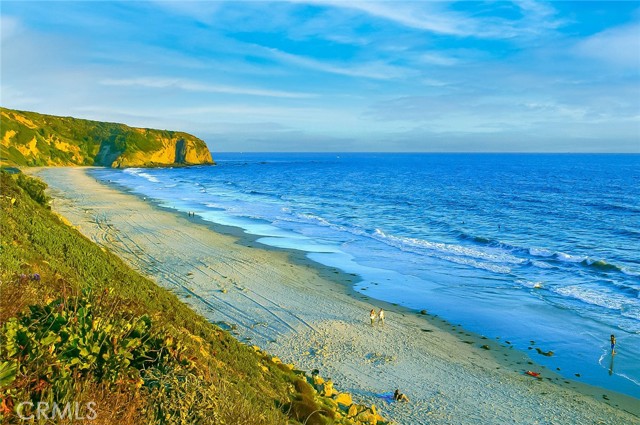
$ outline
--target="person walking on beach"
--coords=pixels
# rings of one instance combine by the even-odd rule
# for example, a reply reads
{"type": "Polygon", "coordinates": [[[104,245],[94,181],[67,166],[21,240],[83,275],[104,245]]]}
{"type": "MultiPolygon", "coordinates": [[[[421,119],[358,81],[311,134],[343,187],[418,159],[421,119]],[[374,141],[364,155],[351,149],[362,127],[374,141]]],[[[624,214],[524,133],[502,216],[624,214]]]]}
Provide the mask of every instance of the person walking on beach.
{"type": "Polygon", "coordinates": [[[612,333],[610,337],[611,347],[611,353],[612,355],[616,354],[615,350],[616,340],[615,336],[612,333]]]}
{"type": "Polygon", "coordinates": [[[371,309],[370,314],[371,327],[372,326],[373,326],[375,322],[376,316],[376,314],[375,309],[371,309]]]}
{"type": "Polygon", "coordinates": [[[381,308],[379,311],[378,316],[378,320],[379,324],[380,324],[384,326],[385,314],[384,310],[381,308]]]}

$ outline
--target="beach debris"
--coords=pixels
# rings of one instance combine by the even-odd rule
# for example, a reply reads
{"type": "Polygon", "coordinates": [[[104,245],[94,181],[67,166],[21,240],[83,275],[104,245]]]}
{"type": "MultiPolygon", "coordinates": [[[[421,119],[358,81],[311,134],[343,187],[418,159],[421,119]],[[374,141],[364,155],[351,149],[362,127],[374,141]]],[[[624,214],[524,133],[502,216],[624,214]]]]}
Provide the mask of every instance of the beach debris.
{"type": "Polygon", "coordinates": [[[546,352],[540,349],[541,348],[536,348],[537,353],[548,357],[550,357],[554,355],[554,352],[552,351],[548,351],[546,352]]]}
{"type": "Polygon", "coordinates": [[[480,347],[486,350],[490,350],[490,347],[489,346],[485,344],[486,345],[483,345],[480,347]]]}
{"type": "Polygon", "coordinates": [[[420,313],[421,315],[425,315],[427,314],[427,310],[421,310],[420,313]]]}
{"type": "Polygon", "coordinates": [[[377,364],[381,364],[388,363],[392,362],[396,360],[396,356],[383,354],[384,353],[373,352],[375,353],[370,353],[366,355],[365,356],[365,357],[369,362],[377,364]]]}
{"type": "Polygon", "coordinates": [[[528,371],[525,372],[525,374],[536,378],[540,377],[540,374],[541,373],[528,370],[528,371]]]}

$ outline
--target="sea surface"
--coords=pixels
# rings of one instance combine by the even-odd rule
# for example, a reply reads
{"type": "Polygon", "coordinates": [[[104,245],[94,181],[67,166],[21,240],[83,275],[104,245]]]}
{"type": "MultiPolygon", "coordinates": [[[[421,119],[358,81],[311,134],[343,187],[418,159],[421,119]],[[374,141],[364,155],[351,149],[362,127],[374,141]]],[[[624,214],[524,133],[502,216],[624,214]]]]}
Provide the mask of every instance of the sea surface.
{"type": "Polygon", "coordinates": [[[124,186],[133,192],[180,211],[193,211],[204,220],[242,228],[266,245],[303,251],[312,260],[361,276],[354,289],[369,296],[433,314],[529,354],[534,361],[569,378],[621,392],[640,398],[640,155],[446,154],[251,154],[215,154],[218,166],[165,169],[92,169],[95,178],[124,186]],[[616,334],[618,355],[610,356],[609,335],[616,334]],[[537,350],[554,352],[550,357],[539,354],[537,350]]]}

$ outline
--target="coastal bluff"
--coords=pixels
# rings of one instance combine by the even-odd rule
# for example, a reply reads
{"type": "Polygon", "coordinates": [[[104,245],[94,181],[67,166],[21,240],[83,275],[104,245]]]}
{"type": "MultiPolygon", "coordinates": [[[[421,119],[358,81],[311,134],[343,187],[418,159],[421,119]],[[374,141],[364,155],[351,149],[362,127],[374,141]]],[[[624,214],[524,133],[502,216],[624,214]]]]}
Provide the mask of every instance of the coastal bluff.
{"type": "Polygon", "coordinates": [[[94,121],[69,117],[64,117],[0,108],[0,164],[19,166],[66,166],[70,165],[103,166],[116,168],[169,166],[214,164],[210,151],[204,141],[188,133],[173,131],[130,127],[124,124],[94,121]]]}

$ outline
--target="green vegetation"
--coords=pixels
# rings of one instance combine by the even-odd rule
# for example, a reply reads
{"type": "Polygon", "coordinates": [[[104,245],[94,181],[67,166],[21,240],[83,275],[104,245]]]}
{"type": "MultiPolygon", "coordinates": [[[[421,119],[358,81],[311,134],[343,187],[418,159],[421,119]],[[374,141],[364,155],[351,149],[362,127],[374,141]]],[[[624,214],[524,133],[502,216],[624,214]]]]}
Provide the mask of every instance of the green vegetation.
{"type": "MultiPolygon", "coordinates": [[[[242,344],[195,313],[172,294],[130,269],[117,257],[91,242],[48,209],[44,183],[24,175],[1,172],[0,255],[0,423],[16,423],[16,407],[23,402],[34,403],[91,405],[96,417],[93,424],[333,424],[376,423],[375,410],[355,405],[340,407],[326,382],[320,389],[317,375],[313,379],[259,350],[242,344]]],[[[34,423],[52,423],[36,419],[34,423]]]]}
{"type": "Polygon", "coordinates": [[[0,160],[2,164],[25,166],[69,165],[140,166],[184,164],[212,164],[211,155],[204,141],[186,133],[163,130],[133,128],[126,125],[47,115],[31,112],[17,111],[5,108],[0,108],[1,131],[0,160]]]}

